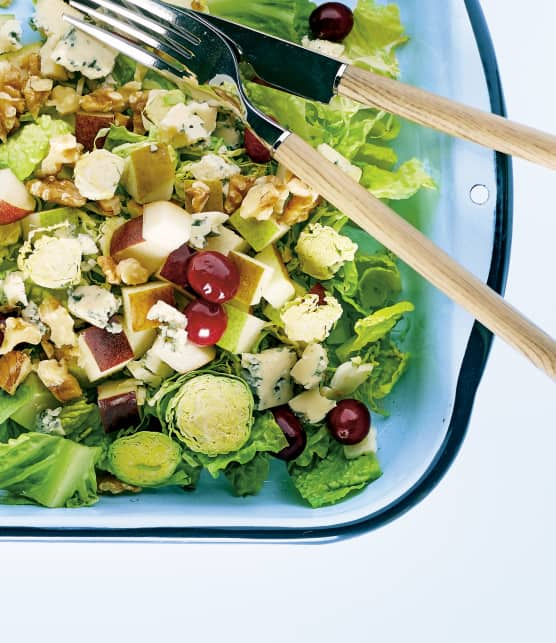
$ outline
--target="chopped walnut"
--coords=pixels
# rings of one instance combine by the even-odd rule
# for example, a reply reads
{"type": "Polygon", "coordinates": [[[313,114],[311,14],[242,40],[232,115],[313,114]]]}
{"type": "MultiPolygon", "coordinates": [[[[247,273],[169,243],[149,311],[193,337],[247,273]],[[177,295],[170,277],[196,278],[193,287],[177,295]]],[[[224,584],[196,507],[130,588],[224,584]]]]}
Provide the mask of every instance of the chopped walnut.
{"type": "Polygon", "coordinates": [[[47,358],[50,359],[54,358],[55,354],[55,348],[53,344],[49,341],[47,339],[43,339],[41,342],[41,346],[47,358]]]}
{"type": "Polygon", "coordinates": [[[77,342],[77,338],[74,332],[74,320],[67,310],[58,300],[53,297],[48,297],[43,300],[39,307],[39,318],[44,324],[50,328],[50,341],[58,348],[65,346],[74,346],[77,342]]]}
{"type": "Polygon", "coordinates": [[[57,85],[52,91],[47,105],[55,107],[57,111],[60,115],[66,115],[75,113],[79,110],[80,98],[74,88],[61,85],[57,85]]]}
{"type": "Polygon", "coordinates": [[[208,201],[210,196],[210,187],[205,183],[201,181],[194,181],[191,186],[187,189],[185,191],[186,196],[190,199],[192,211],[194,213],[198,213],[202,212],[208,201]]]}
{"type": "Polygon", "coordinates": [[[42,106],[46,103],[53,88],[53,80],[46,78],[42,78],[39,76],[30,76],[23,90],[23,93],[28,111],[35,117],[37,116],[42,106]]]}
{"type": "Polygon", "coordinates": [[[142,90],[142,84],[137,81],[131,81],[118,88],[118,92],[123,96],[124,100],[128,101],[132,95],[136,94],[142,90]]]}
{"type": "Polygon", "coordinates": [[[0,87],[8,85],[18,90],[22,90],[24,87],[28,77],[28,72],[20,67],[12,64],[7,61],[0,61],[0,87]]]}
{"type": "Polygon", "coordinates": [[[235,175],[230,178],[228,189],[228,193],[225,200],[224,209],[226,213],[231,214],[239,208],[248,192],[256,180],[252,177],[248,177],[239,175],[235,175]]]}
{"type": "Polygon", "coordinates": [[[100,208],[105,216],[117,216],[121,213],[122,207],[120,199],[116,194],[115,196],[109,199],[105,199],[97,201],[97,203],[100,208]]]}
{"type": "Polygon", "coordinates": [[[97,491],[100,493],[109,493],[115,495],[117,495],[125,492],[140,493],[143,489],[134,485],[131,485],[120,480],[111,474],[110,473],[97,471],[96,475],[97,481],[97,491]]]}
{"type": "Polygon", "coordinates": [[[128,115],[121,113],[115,113],[114,116],[114,124],[117,126],[121,126],[127,128],[129,128],[128,127],[130,123],[130,118],[128,115]]]}
{"type": "Polygon", "coordinates": [[[18,114],[22,113],[25,104],[23,100],[14,97],[4,90],[9,89],[6,85],[0,93],[0,140],[6,143],[8,135],[19,127],[19,123],[18,114]]]}
{"type": "Polygon", "coordinates": [[[74,165],[79,159],[83,150],[83,146],[78,143],[74,135],[70,134],[65,134],[51,138],[49,152],[46,158],[44,159],[38,172],[38,176],[50,176],[57,175],[62,169],[63,165],[74,165]]]}
{"type": "Polygon", "coordinates": [[[20,344],[24,343],[33,345],[37,345],[41,342],[42,336],[41,330],[34,324],[26,321],[20,318],[10,317],[5,320],[4,337],[0,349],[0,355],[5,355],[11,351],[20,344]]]}
{"type": "Polygon", "coordinates": [[[146,130],[144,124],[143,115],[149,95],[149,92],[141,91],[137,91],[129,96],[129,103],[132,113],[133,132],[139,134],[145,134],[146,130]]]}
{"type": "Polygon", "coordinates": [[[126,107],[127,101],[121,93],[111,88],[101,87],[86,95],[81,98],[80,105],[81,109],[86,112],[95,112],[99,113],[116,112],[122,112],[126,107]]]}
{"type": "Polygon", "coordinates": [[[117,273],[125,285],[138,285],[146,283],[151,273],[145,268],[134,258],[129,258],[121,261],[117,264],[117,273]]]}
{"type": "Polygon", "coordinates": [[[57,361],[54,359],[40,361],[37,367],[37,375],[42,382],[50,391],[58,401],[63,402],[81,397],[82,391],[78,381],[74,376],[70,374],[65,363],[57,361]]]}
{"type": "Polygon", "coordinates": [[[117,265],[114,260],[110,257],[106,256],[98,256],[97,262],[105,276],[106,282],[112,285],[117,285],[121,284],[121,279],[117,271],[117,265]]]}
{"type": "Polygon", "coordinates": [[[247,219],[252,218],[261,221],[270,219],[274,215],[280,215],[283,210],[289,194],[289,190],[280,180],[273,176],[265,176],[256,180],[254,185],[248,192],[243,201],[240,208],[240,214],[242,218],[247,219]]]}
{"type": "Polygon", "coordinates": [[[14,395],[20,385],[32,371],[32,363],[30,358],[26,353],[19,351],[12,351],[0,357],[0,387],[10,395],[14,395]]]}
{"type": "Polygon", "coordinates": [[[286,205],[282,214],[278,220],[279,222],[290,226],[308,219],[310,214],[318,204],[320,198],[318,193],[313,190],[306,184],[299,179],[295,177],[287,181],[287,186],[292,196],[286,205]]]}
{"type": "Polygon", "coordinates": [[[37,179],[29,181],[26,185],[29,191],[33,196],[38,197],[47,202],[54,203],[62,206],[75,207],[83,207],[88,200],[81,195],[72,181],[68,180],[59,180],[52,176],[45,179],[37,179]]]}

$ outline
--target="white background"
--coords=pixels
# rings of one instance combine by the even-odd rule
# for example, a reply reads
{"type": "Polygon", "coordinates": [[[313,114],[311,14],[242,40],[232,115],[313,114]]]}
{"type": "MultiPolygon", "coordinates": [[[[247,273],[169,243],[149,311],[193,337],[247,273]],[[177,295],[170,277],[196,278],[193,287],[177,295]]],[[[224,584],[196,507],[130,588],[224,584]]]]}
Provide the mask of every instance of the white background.
{"type": "MultiPolygon", "coordinates": [[[[428,499],[397,522],[360,538],[329,546],[213,545],[0,544],[0,640],[8,642],[119,641],[262,641],[266,643],[363,641],[431,643],[482,641],[555,641],[556,517],[556,397],[553,383],[505,346],[496,342],[478,395],[468,437],[454,467],[428,499]]],[[[550,0],[482,0],[498,54],[510,117],[555,133],[556,4],[550,0]]],[[[556,174],[516,160],[514,240],[507,298],[555,336],[556,174]]]]}

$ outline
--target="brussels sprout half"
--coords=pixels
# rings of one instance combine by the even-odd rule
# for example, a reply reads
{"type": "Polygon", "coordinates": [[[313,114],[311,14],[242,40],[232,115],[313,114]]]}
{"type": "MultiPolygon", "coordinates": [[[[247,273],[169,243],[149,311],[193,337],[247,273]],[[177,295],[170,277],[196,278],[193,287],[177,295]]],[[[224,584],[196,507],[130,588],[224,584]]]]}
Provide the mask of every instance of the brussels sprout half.
{"type": "Polygon", "coordinates": [[[173,396],[166,413],[168,428],[193,451],[211,456],[230,453],[239,449],[246,443],[250,435],[253,418],[252,414],[254,405],[253,395],[247,384],[238,377],[223,374],[206,373],[188,379],[173,396]]]}
{"type": "Polygon", "coordinates": [[[171,478],[181,460],[181,450],[178,444],[165,434],[146,431],[142,431],[132,435],[119,438],[110,445],[108,452],[108,460],[110,471],[124,482],[141,487],[150,487],[159,486],[171,478]]]}

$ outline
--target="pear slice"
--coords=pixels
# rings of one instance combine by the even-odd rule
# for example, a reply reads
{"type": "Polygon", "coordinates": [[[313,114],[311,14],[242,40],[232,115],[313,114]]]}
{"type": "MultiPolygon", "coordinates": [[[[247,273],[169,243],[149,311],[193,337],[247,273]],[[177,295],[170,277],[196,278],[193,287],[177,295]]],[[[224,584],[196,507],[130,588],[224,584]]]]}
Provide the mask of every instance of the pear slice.
{"type": "Polygon", "coordinates": [[[226,331],[217,344],[219,347],[232,353],[238,354],[250,351],[258,339],[259,339],[266,322],[230,304],[224,304],[228,319],[226,331]]]}
{"type": "Polygon", "coordinates": [[[274,309],[280,309],[286,302],[295,297],[295,287],[279,252],[274,245],[269,245],[260,253],[255,256],[255,259],[273,269],[272,281],[264,288],[263,297],[274,309]]]}
{"type": "Polygon", "coordinates": [[[230,218],[229,222],[234,228],[247,242],[256,252],[260,252],[269,245],[276,242],[287,233],[290,228],[287,225],[278,223],[272,219],[261,221],[253,219],[245,219],[241,217],[238,209],[230,218]]]}
{"type": "Polygon", "coordinates": [[[272,280],[274,275],[274,268],[271,267],[241,252],[233,251],[228,255],[231,261],[236,265],[239,271],[240,279],[240,286],[234,299],[240,306],[247,307],[259,304],[263,294],[272,280]]]}
{"type": "Polygon", "coordinates": [[[159,201],[169,201],[172,196],[174,188],[175,164],[168,145],[160,144],[147,144],[132,151],[127,158],[125,170],[122,179],[122,183],[130,195],[139,203],[144,204],[159,201]]]}
{"type": "Polygon", "coordinates": [[[208,237],[205,249],[219,252],[227,256],[233,251],[245,252],[249,247],[246,241],[236,233],[225,226],[220,226],[220,234],[208,237]]]}

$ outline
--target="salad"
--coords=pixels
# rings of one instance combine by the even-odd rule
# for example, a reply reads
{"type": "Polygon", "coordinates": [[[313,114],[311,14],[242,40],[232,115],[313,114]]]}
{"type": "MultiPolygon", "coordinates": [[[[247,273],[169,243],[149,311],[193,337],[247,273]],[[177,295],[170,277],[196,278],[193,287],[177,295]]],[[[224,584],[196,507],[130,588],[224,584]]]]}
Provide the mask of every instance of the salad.
{"type": "MultiPolygon", "coordinates": [[[[97,502],[101,494],[136,493],[169,485],[194,491],[201,474],[226,477],[235,496],[258,494],[269,475],[271,461],[285,468],[300,500],[314,507],[335,503],[381,476],[373,414],[386,414],[385,400],[405,370],[410,356],[400,348],[413,303],[401,299],[402,283],[395,259],[286,168],[278,165],[230,107],[227,79],[217,77],[206,87],[191,86],[145,69],[63,23],[62,12],[77,13],[61,0],[37,0],[31,23],[40,39],[23,47],[22,26],[6,9],[0,23],[0,503],[36,503],[48,507],[81,507],[97,502]]],[[[261,109],[314,145],[323,155],[382,199],[405,199],[434,184],[419,160],[399,162],[391,145],[401,125],[392,116],[337,97],[324,106],[246,79],[247,92],[261,109]]],[[[173,3],[209,11],[394,77],[399,71],[395,51],[406,39],[396,6],[360,0],[354,12],[335,2],[317,8],[308,0],[197,0],[173,3]]]]}

